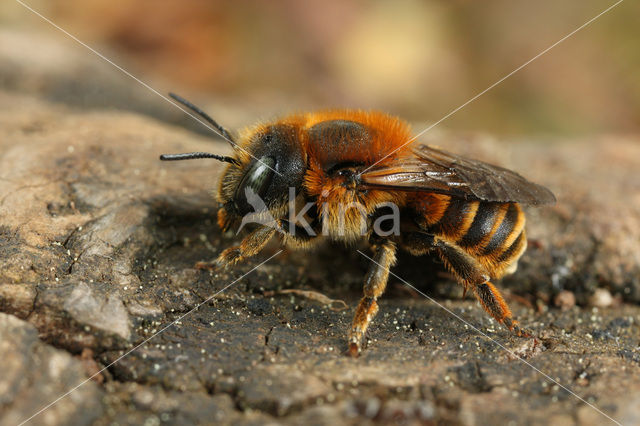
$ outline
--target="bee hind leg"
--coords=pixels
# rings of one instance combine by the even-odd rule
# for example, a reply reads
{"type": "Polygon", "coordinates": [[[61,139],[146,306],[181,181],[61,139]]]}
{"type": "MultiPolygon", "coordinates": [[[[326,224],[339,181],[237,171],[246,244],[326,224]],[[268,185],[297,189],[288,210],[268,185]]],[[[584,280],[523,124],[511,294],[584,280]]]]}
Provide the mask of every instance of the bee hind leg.
{"type": "Polygon", "coordinates": [[[474,286],[474,291],[483,308],[499,322],[503,324],[518,336],[523,337],[533,337],[531,332],[521,328],[516,320],[514,320],[510,310],[499,291],[491,282],[487,281],[487,282],[474,286]]]}
{"type": "Polygon", "coordinates": [[[513,316],[508,306],[500,292],[489,280],[489,276],[485,269],[471,256],[455,245],[441,239],[437,238],[434,245],[438,253],[445,264],[448,268],[465,287],[465,295],[467,287],[473,289],[477,299],[485,310],[495,319],[500,323],[503,324],[518,336],[525,337],[533,337],[530,332],[521,328],[513,316]]]}
{"type": "Polygon", "coordinates": [[[356,309],[348,339],[349,343],[349,351],[351,356],[356,357],[361,352],[363,340],[368,327],[378,311],[377,298],[383,294],[388,280],[389,270],[396,261],[396,247],[393,242],[386,240],[378,245],[374,246],[375,251],[372,262],[367,273],[364,284],[364,296],[360,301],[356,309]]]}

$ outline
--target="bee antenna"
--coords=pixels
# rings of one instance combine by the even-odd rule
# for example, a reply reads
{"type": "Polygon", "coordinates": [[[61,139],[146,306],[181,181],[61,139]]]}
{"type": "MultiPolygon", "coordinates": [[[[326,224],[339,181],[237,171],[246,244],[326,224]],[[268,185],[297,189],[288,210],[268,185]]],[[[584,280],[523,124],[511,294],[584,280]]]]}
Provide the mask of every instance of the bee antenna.
{"type": "Polygon", "coordinates": [[[220,161],[238,165],[239,163],[235,158],[227,156],[223,156],[215,154],[202,152],[193,152],[189,153],[171,154],[166,154],[160,155],[160,160],[165,161],[174,161],[195,159],[208,158],[212,158],[220,161]]]}
{"type": "Polygon", "coordinates": [[[235,141],[231,134],[222,126],[220,125],[206,113],[198,107],[193,104],[189,101],[174,93],[169,93],[169,96],[173,99],[186,107],[201,117],[219,131],[221,136],[229,142],[235,149],[235,141]]]}

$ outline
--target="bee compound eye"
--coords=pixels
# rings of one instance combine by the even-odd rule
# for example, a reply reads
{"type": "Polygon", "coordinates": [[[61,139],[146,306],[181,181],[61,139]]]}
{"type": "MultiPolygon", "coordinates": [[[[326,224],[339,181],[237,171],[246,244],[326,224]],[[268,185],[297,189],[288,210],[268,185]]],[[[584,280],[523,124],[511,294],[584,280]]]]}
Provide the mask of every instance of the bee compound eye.
{"type": "Polygon", "coordinates": [[[271,183],[273,176],[276,162],[274,158],[270,157],[263,157],[253,163],[244,175],[237,189],[234,197],[237,205],[241,211],[246,211],[251,200],[247,200],[248,193],[262,198],[266,193],[268,188],[271,183]]]}

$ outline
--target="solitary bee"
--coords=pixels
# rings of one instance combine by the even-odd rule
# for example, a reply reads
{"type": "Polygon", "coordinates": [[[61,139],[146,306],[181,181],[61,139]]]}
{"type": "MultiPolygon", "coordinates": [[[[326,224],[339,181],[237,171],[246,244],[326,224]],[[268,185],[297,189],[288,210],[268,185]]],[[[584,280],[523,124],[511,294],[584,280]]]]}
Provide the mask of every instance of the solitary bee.
{"type": "Polygon", "coordinates": [[[199,267],[227,267],[259,253],[273,236],[279,234],[283,244],[294,247],[307,247],[323,238],[350,243],[364,239],[373,249],[373,259],[364,281],[364,296],[358,304],[348,337],[349,351],[354,357],[360,353],[367,328],[378,311],[377,299],[383,294],[399,247],[417,256],[435,252],[466,290],[472,289],[483,308],[494,318],[518,335],[528,337],[530,333],[519,327],[498,289],[490,282],[516,270],[518,260],[526,249],[525,220],[520,204],[539,205],[555,203],[555,197],[548,189],[528,181],[513,171],[416,143],[407,143],[414,139],[407,124],[401,120],[383,113],[354,110],[330,110],[321,112],[295,114],[273,122],[257,125],[244,132],[237,143],[231,134],[200,109],[176,95],[170,96],[200,115],[234,146],[234,155],[230,157],[204,153],[171,154],[160,156],[161,160],[212,158],[228,163],[220,182],[216,199],[221,203],[217,220],[222,231],[238,225],[242,218],[256,213],[254,199],[260,200],[264,208],[260,215],[270,217],[244,238],[239,245],[224,250],[214,262],[199,267]],[[380,225],[380,218],[391,216],[397,232],[380,225]],[[304,227],[292,222],[291,217],[305,217],[304,227]],[[344,209],[355,204],[358,208],[344,209]]]}

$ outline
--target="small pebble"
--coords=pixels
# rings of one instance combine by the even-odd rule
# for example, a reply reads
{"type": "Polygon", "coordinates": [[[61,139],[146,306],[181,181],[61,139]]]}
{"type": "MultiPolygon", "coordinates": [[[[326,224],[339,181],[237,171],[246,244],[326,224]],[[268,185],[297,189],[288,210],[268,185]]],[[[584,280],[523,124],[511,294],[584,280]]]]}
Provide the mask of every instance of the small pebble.
{"type": "Polygon", "coordinates": [[[555,295],[554,302],[555,306],[560,307],[561,311],[566,311],[572,308],[576,303],[576,299],[574,293],[570,291],[564,290],[555,295]]]}
{"type": "Polygon", "coordinates": [[[603,308],[609,307],[613,305],[614,299],[609,290],[601,288],[597,289],[589,299],[589,303],[591,306],[603,308]]]}

